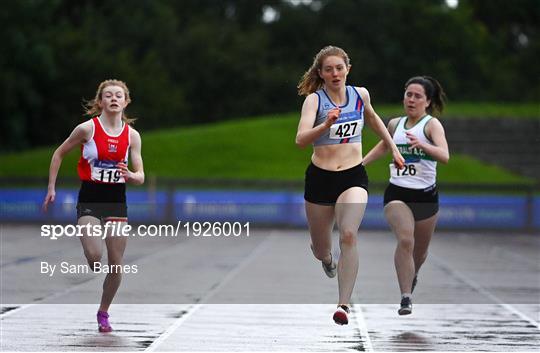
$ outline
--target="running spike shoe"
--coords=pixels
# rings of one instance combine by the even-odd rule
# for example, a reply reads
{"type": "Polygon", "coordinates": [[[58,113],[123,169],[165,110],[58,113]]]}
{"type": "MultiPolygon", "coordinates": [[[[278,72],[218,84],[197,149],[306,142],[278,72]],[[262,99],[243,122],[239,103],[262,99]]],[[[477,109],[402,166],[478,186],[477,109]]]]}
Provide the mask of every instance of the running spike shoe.
{"type": "Polygon", "coordinates": [[[412,284],[411,292],[412,294],[417,284],[417,273],[414,277],[412,284]]]}
{"type": "Polygon", "coordinates": [[[346,305],[338,305],[337,309],[333,315],[333,319],[336,324],[341,325],[347,325],[348,323],[348,315],[350,312],[350,308],[346,305]]]}
{"type": "Polygon", "coordinates": [[[403,297],[400,304],[400,309],[398,310],[398,314],[401,315],[408,315],[412,313],[412,302],[410,297],[403,297]]]}
{"type": "Polygon", "coordinates": [[[336,276],[337,270],[337,265],[333,258],[332,254],[330,254],[331,256],[331,260],[330,264],[326,264],[322,261],[321,261],[323,269],[325,273],[329,278],[333,278],[336,276]]]}
{"type": "Polygon", "coordinates": [[[108,319],[110,315],[106,312],[102,311],[98,311],[97,313],[97,317],[98,327],[99,332],[111,332],[112,328],[109,323],[108,319]]]}
{"type": "MultiPolygon", "coordinates": [[[[330,264],[326,264],[322,261],[321,261],[323,269],[325,273],[329,278],[333,278],[336,276],[337,272],[337,265],[333,258],[332,253],[330,253],[331,259],[331,260],[330,264]]],[[[313,245],[311,243],[310,247],[313,253],[314,253],[313,245]]]]}

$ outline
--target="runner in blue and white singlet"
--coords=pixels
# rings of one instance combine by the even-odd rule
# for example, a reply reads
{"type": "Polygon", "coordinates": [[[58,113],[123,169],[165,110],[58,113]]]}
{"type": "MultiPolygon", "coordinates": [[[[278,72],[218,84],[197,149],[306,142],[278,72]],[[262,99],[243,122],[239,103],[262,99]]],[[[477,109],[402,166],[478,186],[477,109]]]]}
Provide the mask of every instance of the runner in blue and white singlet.
{"type": "Polygon", "coordinates": [[[356,239],[368,198],[368,177],[362,162],[362,141],[361,136],[365,119],[374,131],[392,150],[394,158],[399,165],[403,164],[403,159],[380,118],[371,106],[369,94],[366,88],[346,85],[347,76],[351,67],[349,57],[343,49],[328,45],[316,55],[312,65],[303,76],[298,85],[298,93],[306,97],[304,101],[295,142],[300,149],[313,144],[313,152],[310,163],[305,173],[305,190],[304,194],[306,213],[311,239],[311,250],[316,259],[320,260],[325,273],[328,277],[332,278],[338,275],[338,305],[333,317],[335,323],[341,325],[348,324],[350,300],[355,283],[358,270],[358,255],[356,239]],[[332,230],[335,222],[340,232],[340,254],[338,266],[332,252],[332,230]]]}
{"type": "Polygon", "coordinates": [[[364,105],[361,97],[355,87],[350,86],[346,86],[346,103],[342,106],[337,106],[330,98],[324,89],[317,90],[316,93],[319,99],[318,108],[314,127],[324,123],[330,110],[337,107],[341,109],[338,120],[330,127],[330,129],[314,141],[313,146],[347,143],[356,143],[361,142],[361,136],[364,123],[364,105]]]}

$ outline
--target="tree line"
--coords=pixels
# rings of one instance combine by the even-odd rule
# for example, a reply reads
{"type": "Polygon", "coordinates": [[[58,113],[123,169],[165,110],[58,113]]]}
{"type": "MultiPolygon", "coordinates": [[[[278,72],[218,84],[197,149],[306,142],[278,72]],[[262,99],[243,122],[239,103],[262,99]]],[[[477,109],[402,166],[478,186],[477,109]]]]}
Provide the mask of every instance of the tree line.
{"type": "Polygon", "coordinates": [[[83,117],[82,99],[93,99],[98,83],[105,79],[116,78],[126,81],[131,91],[133,102],[127,111],[139,119],[135,125],[142,130],[212,122],[224,119],[299,110],[303,99],[296,94],[296,85],[318,50],[328,44],[340,46],[349,53],[352,65],[349,82],[368,87],[374,104],[400,101],[405,80],[412,75],[429,74],[439,79],[451,100],[484,101],[537,101],[540,97],[540,67],[536,62],[540,54],[539,28],[540,18],[540,2],[536,0],[460,0],[457,7],[451,7],[443,0],[314,0],[310,1],[278,0],[134,0],[126,2],[99,0],[22,0],[5,2],[0,10],[3,49],[0,58],[0,82],[3,94],[0,140],[2,152],[42,145],[59,143],[83,117]]]}

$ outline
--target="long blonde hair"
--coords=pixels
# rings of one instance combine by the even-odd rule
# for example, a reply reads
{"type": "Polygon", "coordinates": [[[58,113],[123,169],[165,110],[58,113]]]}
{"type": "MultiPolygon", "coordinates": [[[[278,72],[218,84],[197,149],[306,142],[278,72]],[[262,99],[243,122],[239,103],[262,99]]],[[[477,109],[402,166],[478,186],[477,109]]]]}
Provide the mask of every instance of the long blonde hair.
{"type": "Polygon", "coordinates": [[[338,47],[329,45],[320,50],[315,56],[311,66],[303,75],[297,86],[298,90],[298,94],[306,96],[316,91],[322,87],[325,81],[319,76],[319,70],[321,70],[323,61],[329,56],[337,56],[342,57],[348,69],[350,66],[350,60],[347,53],[342,49],[338,47]]]}
{"type": "MultiPolygon", "coordinates": [[[[83,103],[85,110],[85,115],[93,117],[101,114],[102,112],[99,106],[102,96],[103,91],[106,87],[113,86],[119,86],[124,90],[126,102],[129,104],[131,101],[129,90],[125,82],[119,80],[113,79],[108,79],[100,83],[96,92],[95,98],[89,101],[84,101],[83,103]]],[[[131,124],[137,119],[133,118],[129,118],[123,110],[122,115],[122,121],[128,124],[131,124]]]]}

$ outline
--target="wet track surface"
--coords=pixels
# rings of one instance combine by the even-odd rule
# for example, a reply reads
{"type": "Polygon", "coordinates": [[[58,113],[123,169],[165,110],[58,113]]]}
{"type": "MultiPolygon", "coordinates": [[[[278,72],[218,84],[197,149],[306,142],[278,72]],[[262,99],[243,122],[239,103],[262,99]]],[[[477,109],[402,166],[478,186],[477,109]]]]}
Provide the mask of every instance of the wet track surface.
{"type": "Polygon", "coordinates": [[[68,239],[36,245],[37,227],[2,226],[2,278],[1,351],[344,351],[540,351],[540,240],[534,236],[437,233],[433,239],[429,257],[420,274],[412,315],[401,317],[397,315],[399,294],[393,267],[394,238],[388,233],[359,233],[360,270],[353,298],[355,305],[348,326],[336,326],[332,320],[337,290],[337,280],[326,278],[309,251],[309,238],[306,231],[261,230],[245,241],[184,239],[176,242],[149,240],[137,246],[131,243],[126,251],[126,263],[138,263],[141,276],[126,276],[110,312],[114,333],[102,335],[96,331],[95,314],[104,275],[50,276],[40,273],[40,261],[84,263],[78,239],[68,239]]]}

